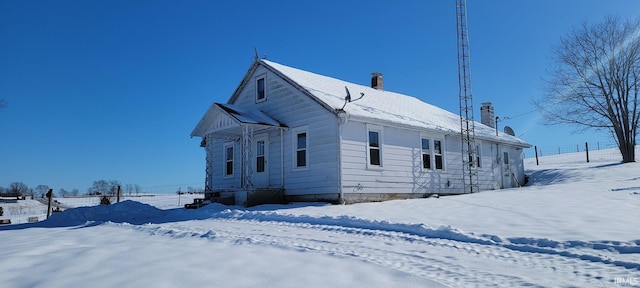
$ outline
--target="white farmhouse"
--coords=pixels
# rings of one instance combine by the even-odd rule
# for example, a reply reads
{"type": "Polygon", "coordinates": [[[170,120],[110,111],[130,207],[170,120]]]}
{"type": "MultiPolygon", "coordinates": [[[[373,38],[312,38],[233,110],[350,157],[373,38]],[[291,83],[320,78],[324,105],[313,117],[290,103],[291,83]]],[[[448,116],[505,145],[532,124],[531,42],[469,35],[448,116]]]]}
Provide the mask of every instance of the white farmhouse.
{"type": "MultiPolygon", "coordinates": [[[[206,152],[206,189],[208,197],[241,205],[252,205],[285,201],[326,201],[342,203],[425,197],[434,194],[458,194],[464,191],[462,164],[462,141],[459,116],[410,96],[383,90],[381,73],[373,73],[371,86],[360,85],[286,66],[263,59],[256,59],[227,103],[213,103],[190,135],[200,137],[206,152]]],[[[493,127],[493,109],[490,103],[482,103],[482,123],[475,123],[475,139],[477,151],[478,186],[482,190],[516,187],[524,184],[523,149],[532,145],[507,133],[497,132],[493,127]]]]}

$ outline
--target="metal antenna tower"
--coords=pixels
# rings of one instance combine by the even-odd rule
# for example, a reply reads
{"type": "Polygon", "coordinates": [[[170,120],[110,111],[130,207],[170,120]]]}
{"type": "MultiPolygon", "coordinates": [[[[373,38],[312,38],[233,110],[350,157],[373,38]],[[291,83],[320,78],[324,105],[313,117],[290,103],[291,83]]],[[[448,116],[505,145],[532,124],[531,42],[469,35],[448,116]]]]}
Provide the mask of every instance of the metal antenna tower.
{"type": "Polygon", "coordinates": [[[458,69],[459,85],[459,93],[462,153],[462,167],[463,173],[464,193],[479,192],[478,177],[475,136],[475,124],[473,115],[474,111],[472,97],[471,81],[470,60],[467,20],[466,0],[456,0],[457,36],[458,69]]]}

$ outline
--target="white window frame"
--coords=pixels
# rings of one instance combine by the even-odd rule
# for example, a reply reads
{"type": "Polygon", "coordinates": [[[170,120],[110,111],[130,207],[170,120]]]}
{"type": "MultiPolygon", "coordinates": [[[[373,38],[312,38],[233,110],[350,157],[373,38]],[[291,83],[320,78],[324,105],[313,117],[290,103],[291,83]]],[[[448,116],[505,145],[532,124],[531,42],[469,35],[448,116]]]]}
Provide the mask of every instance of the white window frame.
{"type": "Polygon", "coordinates": [[[255,78],[255,99],[256,103],[263,102],[267,100],[267,79],[266,74],[263,74],[256,77],[255,78]],[[259,95],[259,87],[258,83],[260,82],[261,79],[263,82],[263,96],[260,100],[259,95]]]}
{"type": "Polygon", "coordinates": [[[267,172],[267,143],[266,136],[262,136],[265,138],[260,138],[255,140],[255,153],[254,157],[255,165],[255,172],[258,173],[263,173],[267,172]],[[260,154],[260,150],[258,145],[261,141],[262,143],[262,154],[260,154]],[[263,171],[259,171],[260,165],[259,166],[260,162],[261,162],[262,170],[263,171]],[[263,161],[258,161],[261,156],[262,160],[263,161]]]}
{"type": "Polygon", "coordinates": [[[433,147],[432,151],[433,159],[433,163],[434,165],[432,166],[435,171],[445,171],[446,169],[445,148],[445,141],[443,138],[433,137],[432,139],[433,147]],[[441,168],[437,168],[437,162],[438,164],[437,158],[441,156],[441,168]],[[440,149],[439,154],[436,148],[436,141],[440,142],[440,149]]]}
{"type": "Polygon", "coordinates": [[[483,167],[482,162],[482,147],[481,143],[476,142],[475,145],[475,153],[476,159],[475,163],[477,166],[477,168],[481,168],[483,167]]]}
{"type": "Polygon", "coordinates": [[[223,144],[223,151],[222,155],[223,163],[223,168],[222,170],[223,178],[231,178],[235,177],[235,147],[234,142],[227,142],[223,144]],[[231,159],[227,159],[227,151],[228,147],[232,149],[231,159]],[[228,163],[231,162],[231,170],[229,175],[228,173],[228,163]]]}
{"type": "Polygon", "coordinates": [[[384,137],[383,128],[384,127],[371,125],[367,125],[366,130],[365,138],[366,144],[366,161],[368,169],[381,169],[384,164],[384,159],[383,155],[384,149],[383,145],[384,141],[383,142],[384,137]],[[370,144],[370,132],[378,132],[378,147],[372,147],[370,144]],[[370,162],[372,161],[371,156],[371,149],[378,149],[379,165],[373,164],[370,162]]]}
{"type": "Polygon", "coordinates": [[[297,171],[304,170],[308,170],[310,165],[309,150],[309,132],[307,126],[297,127],[299,128],[292,129],[292,166],[293,170],[297,171]],[[298,166],[298,152],[304,150],[305,160],[305,166],[298,166]],[[298,147],[298,135],[305,133],[305,147],[302,149],[298,147]]]}
{"type": "Polygon", "coordinates": [[[433,148],[432,138],[428,136],[424,135],[421,135],[419,144],[420,146],[421,169],[424,171],[431,171],[435,170],[434,168],[433,151],[432,146],[433,148]],[[429,155],[428,166],[430,167],[424,167],[425,165],[424,156],[425,154],[429,155]],[[426,152],[423,146],[423,141],[427,139],[428,146],[429,146],[426,152]]]}

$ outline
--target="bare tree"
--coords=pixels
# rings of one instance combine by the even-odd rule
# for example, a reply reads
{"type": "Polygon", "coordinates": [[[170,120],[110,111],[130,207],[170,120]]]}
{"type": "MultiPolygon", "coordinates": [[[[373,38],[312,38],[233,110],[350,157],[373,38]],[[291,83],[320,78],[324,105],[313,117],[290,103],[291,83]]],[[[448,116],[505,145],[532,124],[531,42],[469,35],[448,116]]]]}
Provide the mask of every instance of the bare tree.
{"type": "Polygon", "coordinates": [[[41,185],[43,184],[36,186],[35,190],[36,190],[37,195],[41,198],[44,198],[46,194],[49,190],[49,186],[47,185],[41,185]]]}
{"type": "Polygon", "coordinates": [[[9,195],[7,196],[22,196],[26,195],[29,191],[29,189],[27,185],[21,182],[13,182],[6,191],[9,195]]]}
{"type": "Polygon", "coordinates": [[[109,195],[113,196],[117,195],[118,189],[118,187],[122,185],[120,181],[116,180],[109,180],[109,195]]]}
{"type": "Polygon", "coordinates": [[[69,191],[65,190],[67,189],[62,188],[59,190],[59,194],[61,197],[65,197],[69,196],[69,191]]]}
{"type": "Polygon", "coordinates": [[[609,131],[616,141],[624,162],[635,162],[635,149],[637,131],[640,115],[640,19],[622,21],[618,18],[609,16],[602,23],[591,25],[584,23],[565,36],[553,51],[553,61],[555,65],[547,82],[547,92],[544,98],[535,102],[536,106],[544,111],[545,118],[553,124],[573,124],[581,130],[597,129],[609,131]]]}
{"type": "Polygon", "coordinates": [[[103,195],[108,193],[110,189],[109,182],[105,180],[96,180],[98,181],[94,181],[92,186],[88,189],[88,195],[103,195]]]}

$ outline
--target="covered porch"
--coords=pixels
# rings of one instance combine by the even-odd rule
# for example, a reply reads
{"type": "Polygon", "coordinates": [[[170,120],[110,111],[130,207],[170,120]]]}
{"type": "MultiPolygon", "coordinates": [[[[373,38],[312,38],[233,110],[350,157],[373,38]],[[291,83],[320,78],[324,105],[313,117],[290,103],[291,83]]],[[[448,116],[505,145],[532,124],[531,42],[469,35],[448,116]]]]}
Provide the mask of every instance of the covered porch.
{"type": "Polygon", "coordinates": [[[205,188],[205,197],[217,202],[249,206],[266,203],[280,203],[284,201],[284,169],[283,165],[284,153],[284,132],[287,127],[263,112],[255,109],[248,109],[235,105],[214,103],[190,135],[202,137],[201,147],[205,148],[206,153],[205,188]],[[232,165],[224,168],[239,172],[239,186],[230,187],[221,183],[216,183],[216,178],[213,172],[214,165],[232,165]],[[239,154],[232,148],[230,153],[213,144],[217,142],[231,143],[229,147],[239,147],[239,154]],[[277,170],[280,174],[279,181],[274,181],[270,174],[277,170]],[[240,155],[239,161],[235,161],[234,155],[240,155]],[[222,159],[222,163],[215,163],[214,159],[222,159]],[[279,157],[278,161],[272,161],[274,157],[279,157]],[[233,165],[240,164],[239,170],[233,165]],[[229,156],[232,160],[231,164],[223,162],[229,162],[229,156]],[[279,163],[278,168],[271,163],[279,163]],[[280,139],[268,139],[275,136],[280,139]],[[268,151],[274,148],[280,151],[268,151]],[[277,144],[270,146],[270,141],[277,144]],[[215,155],[220,152],[224,155],[215,155]]]}

